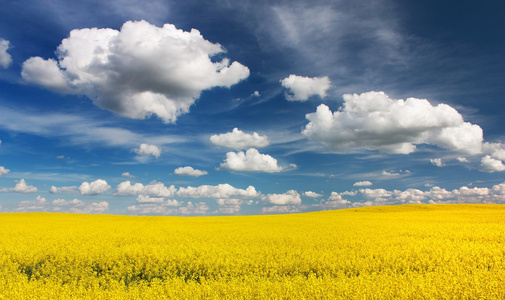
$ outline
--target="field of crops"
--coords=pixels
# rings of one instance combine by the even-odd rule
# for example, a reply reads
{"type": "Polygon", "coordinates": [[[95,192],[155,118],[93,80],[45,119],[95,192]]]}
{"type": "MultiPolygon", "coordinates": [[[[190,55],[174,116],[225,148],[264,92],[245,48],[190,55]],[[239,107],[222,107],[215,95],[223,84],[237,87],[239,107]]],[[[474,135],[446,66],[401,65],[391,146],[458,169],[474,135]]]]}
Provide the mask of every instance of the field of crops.
{"type": "Polygon", "coordinates": [[[433,299],[505,299],[505,205],[409,205],[405,206],[375,207],[288,215],[217,217],[145,217],[40,213],[0,213],[0,299],[215,299],[433,299]]]}

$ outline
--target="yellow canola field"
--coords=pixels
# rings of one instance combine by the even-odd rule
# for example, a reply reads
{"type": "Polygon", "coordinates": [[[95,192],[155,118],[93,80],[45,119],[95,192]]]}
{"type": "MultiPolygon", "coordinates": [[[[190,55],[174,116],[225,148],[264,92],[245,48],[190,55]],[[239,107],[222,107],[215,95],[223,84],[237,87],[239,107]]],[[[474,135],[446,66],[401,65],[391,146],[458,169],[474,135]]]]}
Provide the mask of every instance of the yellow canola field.
{"type": "Polygon", "coordinates": [[[287,215],[208,217],[146,217],[44,213],[0,213],[0,299],[277,299],[505,299],[505,205],[406,205],[402,206],[376,207],[287,215]]]}

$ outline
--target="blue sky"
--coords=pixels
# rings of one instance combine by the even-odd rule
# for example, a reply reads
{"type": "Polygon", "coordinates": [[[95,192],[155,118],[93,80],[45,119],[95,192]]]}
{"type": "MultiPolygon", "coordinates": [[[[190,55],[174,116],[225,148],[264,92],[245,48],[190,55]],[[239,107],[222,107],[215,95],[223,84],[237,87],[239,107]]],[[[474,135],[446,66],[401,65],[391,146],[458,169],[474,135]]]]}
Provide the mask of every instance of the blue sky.
{"type": "Polygon", "coordinates": [[[504,61],[505,4],[501,1],[242,1],[22,1],[0,1],[0,211],[47,211],[122,214],[201,215],[255,214],[301,212],[378,205],[421,203],[499,203],[505,202],[504,61]]]}

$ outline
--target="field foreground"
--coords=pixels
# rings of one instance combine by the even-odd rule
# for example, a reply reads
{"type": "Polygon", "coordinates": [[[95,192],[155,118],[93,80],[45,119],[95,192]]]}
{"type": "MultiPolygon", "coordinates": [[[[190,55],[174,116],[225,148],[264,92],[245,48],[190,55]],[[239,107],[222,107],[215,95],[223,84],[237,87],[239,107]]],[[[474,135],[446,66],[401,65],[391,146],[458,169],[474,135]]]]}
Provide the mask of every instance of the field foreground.
{"type": "Polygon", "coordinates": [[[252,299],[505,299],[505,205],[481,205],[419,205],[376,207],[287,215],[223,217],[144,217],[42,213],[0,213],[0,299],[252,299]]]}

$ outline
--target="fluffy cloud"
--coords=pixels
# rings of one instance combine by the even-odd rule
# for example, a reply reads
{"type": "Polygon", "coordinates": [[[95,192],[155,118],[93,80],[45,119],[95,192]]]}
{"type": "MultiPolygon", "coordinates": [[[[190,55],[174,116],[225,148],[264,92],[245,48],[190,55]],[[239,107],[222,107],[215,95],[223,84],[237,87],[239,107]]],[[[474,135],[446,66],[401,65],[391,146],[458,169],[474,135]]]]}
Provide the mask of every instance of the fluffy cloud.
{"type": "Polygon", "coordinates": [[[355,186],[371,186],[372,184],[372,182],[368,181],[358,181],[360,182],[356,182],[352,185],[355,186]]]}
{"type": "Polygon", "coordinates": [[[255,148],[259,148],[267,146],[271,143],[270,142],[267,136],[261,136],[257,133],[249,134],[245,133],[237,128],[233,128],[232,132],[216,135],[212,135],[210,138],[210,142],[215,145],[231,148],[238,150],[248,149],[252,147],[255,148]]]}
{"type": "Polygon", "coordinates": [[[259,194],[253,186],[250,186],[246,189],[238,189],[228,184],[220,184],[216,186],[207,185],[203,185],[198,187],[193,187],[189,186],[185,188],[181,187],[177,192],[177,196],[192,198],[212,198],[216,199],[243,198],[250,198],[259,196],[259,194]]]}
{"type": "Polygon", "coordinates": [[[9,173],[10,171],[10,170],[5,168],[4,166],[0,166],[0,177],[9,173]]]}
{"type": "Polygon", "coordinates": [[[12,59],[9,53],[7,53],[7,51],[9,47],[9,41],[8,41],[4,39],[0,38],[0,67],[5,68],[5,69],[9,67],[12,62],[12,59]]]}
{"type": "Polygon", "coordinates": [[[306,101],[312,96],[316,95],[322,98],[326,97],[326,91],[330,88],[331,84],[329,77],[317,77],[311,78],[309,77],[299,76],[291,74],[289,77],[285,78],[280,81],[283,87],[287,88],[286,96],[287,100],[292,101],[306,101]]]}
{"type": "Polygon", "coordinates": [[[116,190],[117,195],[145,195],[161,197],[169,197],[174,195],[177,189],[172,185],[168,187],[161,183],[154,181],[144,186],[144,185],[140,183],[136,183],[132,185],[130,181],[125,181],[117,185],[116,190]]]}
{"type": "Polygon", "coordinates": [[[107,181],[100,179],[98,179],[90,183],[86,182],[84,182],[79,186],[79,190],[82,195],[95,195],[104,193],[108,191],[111,187],[112,186],[108,185],[107,181]]]}
{"type": "Polygon", "coordinates": [[[12,188],[6,188],[0,189],[0,192],[6,192],[25,193],[34,193],[38,191],[39,190],[35,187],[27,184],[24,179],[20,179],[19,181],[15,181],[16,183],[14,187],[12,188]]]}
{"type": "Polygon", "coordinates": [[[481,166],[480,170],[484,172],[490,172],[488,173],[496,172],[505,171],[505,166],[501,160],[495,159],[490,156],[491,155],[485,155],[481,160],[481,166]]]}
{"type": "Polygon", "coordinates": [[[208,173],[207,171],[203,171],[201,170],[195,169],[189,166],[185,166],[187,167],[180,167],[174,170],[174,173],[178,175],[182,175],[189,176],[197,177],[205,175],[209,174],[208,173]]]}
{"type": "Polygon", "coordinates": [[[265,196],[262,197],[262,200],[275,205],[297,205],[301,204],[302,201],[297,191],[293,190],[290,190],[283,194],[269,194],[265,196]]]}
{"type": "Polygon", "coordinates": [[[444,167],[445,165],[445,164],[441,158],[436,158],[434,159],[430,159],[430,162],[434,165],[438,167],[444,167]]]}
{"type": "Polygon", "coordinates": [[[305,191],[303,195],[307,197],[314,198],[322,197],[324,195],[320,194],[319,194],[315,192],[309,191],[305,191]]]}
{"type": "Polygon", "coordinates": [[[77,186],[73,186],[61,187],[51,186],[49,192],[54,194],[55,193],[77,193],[77,186]]]}
{"type": "Polygon", "coordinates": [[[472,154],[481,153],[483,136],[482,129],[477,125],[464,122],[463,117],[451,106],[444,104],[434,106],[424,99],[409,98],[405,100],[396,100],[389,98],[384,92],[369,92],[361,94],[347,94],[343,95],[344,105],[338,110],[333,112],[324,104],[319,105],[315,113],[306,114],[306,118],[310,121],[302,132],[306,137],[320,142],[330,149],[338,153],[357,151],[361,149],[376,150],[388,153],[408,154],[415,151],[418,144],[429,144],[456,151],[472,154]]]}
{"type": "Polygon", "coordinates": [[[236,171],[259,172],[279,172],[284,169],[278,165],[277,160],[269,155],[265,154],[261,154],[258,150],[254,148],[249,148],[245,153],[242,151],[236,153],[234,152],[229,152],[226,154],[226,158],[225,162],[220,164],[220,169],[236,171]]]}
{"type": "Polygon", "coordinates": [[[58,60],[33,57],[23,63],[22,75],[25,80],[58,92],[81,94],[86,95],[99,107],[128,118],[141,119],[155,115],[167,123],[175,122],[178,116],[189,111],[190,107],[200,95],[201,91],[216,87],[229,87],[249,76],[249,69],[237,62],[230,63],[226,58],[214,62],[212,58],[225,52],[221,45],[212,43],[204,39],[198,30],[193,29],[189,32],[178,29],[173,25],[167,24],[160,28],[143,21],[134,22],[129,21],[123,24],[121,30],[89,28],[72,30],[68,38],[63,39],[57,50],[58,60]]]}
{"type": "Polygon", "coordinates": [[[151,155],[157,158],[159,158],[161,155],[161,149],[154,145],[151,145],[143,143],[137,148],[133,149],[133,151],[139,155],[144,156],[151,155]]]}

